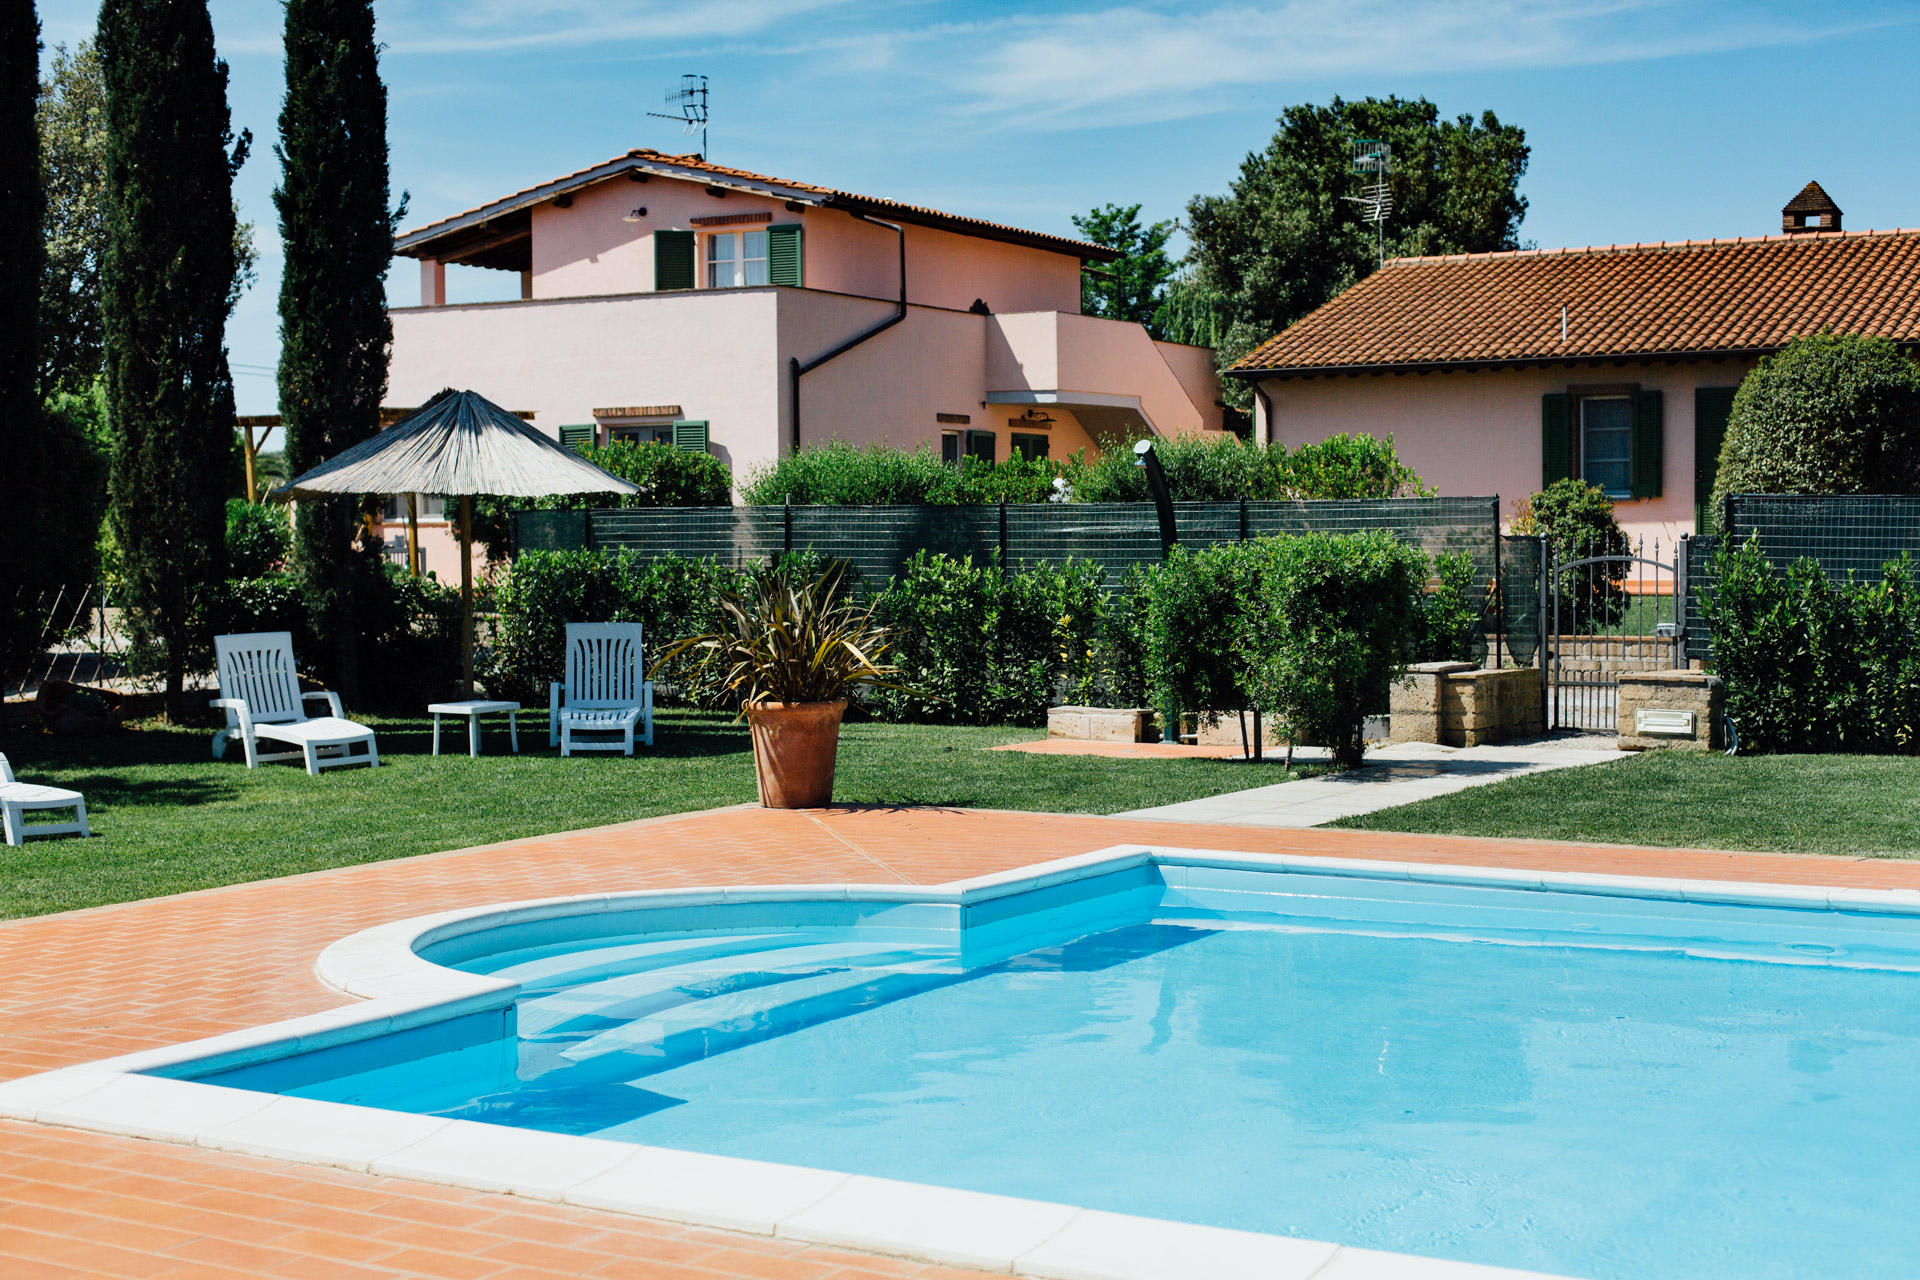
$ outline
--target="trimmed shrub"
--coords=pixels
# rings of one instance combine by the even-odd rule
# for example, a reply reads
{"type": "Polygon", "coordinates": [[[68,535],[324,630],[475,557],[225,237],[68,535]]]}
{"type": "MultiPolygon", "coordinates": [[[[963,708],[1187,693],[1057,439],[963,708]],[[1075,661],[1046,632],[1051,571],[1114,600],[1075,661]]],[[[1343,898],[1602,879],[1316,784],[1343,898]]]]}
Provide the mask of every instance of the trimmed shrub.
{"type": "MultiPolygon", "coordinates": [[[[859,447],[839,440],[788,455],[756,471],[741,487],[741,502],[750,505],[905,505],[963,505],[1001,502],[1030,503],[1054,500],[1056,478],[1066,480],[1071,500],[1079,502],[1143,502],[1151,500],[1145,470],[1136,466],[1129,439],[1103,440],[1101,455],[1027,461],[1017,457],[996,464],[965,458],[958,467],[943,462],[927,448],[910,452],[878,445],[859,447]]],[[[1432,492],[1395,454],[1392,438],[1339,435],[1289,452],[1283,445],[1260,446],[1225,434],[1180,436],[1155,442],[1174,499],[1182,501],[1311,498],[1373,498],[1428,495],[1432,492]]]]}
{"type": "Polygon", "coordinates": [[[1004,502],[1047,502],[1064,464],[1046,459],[1030,461],[1018,456],[996,464],[966,457],[957,467],[944,462],[928,448],[908,451],[877,445],[859,447],[844,441],[833,441],[784,456],[756,470],[741,487],[741,501],[747,505],[781,505],[790,500],[797,505],[961,505],[1004,502]]]}
{"type": "Polygon", "coordinates": [[[943,723],[1000,724],[1044,724],[1046,709],[1063,698],[1094,697],[1100,682],[1099,643],[1103,602],[1098,568],[1086,562],[1004,569],[996,555],[983,561],[919,551],[878,596],[874,616],[894,641],[891,659],[900,669],[899,682],[912,691],[882,690],[874,694],[874,712],[891,720],[943,723]]]}
{"type": "Polygon", "coordinates": [[[282,569],[291,547],[292,535],[286,507],[228,499],[226,511],[226,542],[229,576],[235,579],[259,578],[282,569]]]}
{"type": "Polygon", "coordinates": [[[1387,708],[1391,683],[1403,678],[1420,622],[1420,601],[1428,570],[1426,554],[1382,531],[1345,535],[1314,534],[1258,540],[1245,544],[1256,594],[1242,617],[1240,659],[1249,700],[1300,738],[1328,745],[1337,764],[1353,768],[1362,762],[1364,717],[1387,708]]]}
{"type": "Polygon", "coordinates": [[[1829,578],[1812,559],[1801,558],[1783,570],[1775,569],[1753,540],[1718,553],[1715,586],[1703,594],[1702,611],[1711,629],[1713,667],[1726,683],[1727,712],[1736,724],[1743,753],[1824,752],[1913,754],[1920,720],[1920,589],[1912,560],[1905,555],[1886,564],[1879,583],[1829,578]]]}
{"type": "Polygon", "coordinates": [[[1796,340],[1759,362],[1737,391],[1718,465],[1712,502],[1716,513],[1729,493],[1908,493],[1920,491],[1920,369],[1889,340],[1824,332],[1796,340]]]}
{"type": "Polygon", "coordinates": [[[1143,666],[1146,685],[1154,706],[1189,713],[1240,710],[1253,705],[1244,684],[1243,635],[1257,595],[1255,543],[1222,543],[1194,553],[1180,546],[1145,579],[1143,666]]]}
{"type": "Polygon", "coordinates": [[[460,653],[461,610],[459,591],[426,576],[416,578],[397,564],[381,563],[378,580],[360,595],[360,702],[372,708],[417,712],[426,702],[456,697],[461,670],[460,653]]]}
{"type": "MultiPolygon", "coordinates": [[[[637,621],[643,624],[648,658],[663,652],[681,637],[718,631],[723,621],[716,601],[722,592],[740,589],[741,572],[712,560],[666,556],[647,562],[632,552],[567,551],[562,552],[523,551],[510,566],[495,571],[493,579],[497,610],[494,640],[482,671],[490,695],[544,705],[549,683],[564,677],[565,625],[571,621],[637,621]]],[[[655,675],[662,699],[709,705],[715,695],[699,674],[697,661],[690,657],[670,663],[655,675]]]]}
{"type": "MultiPolygon", "coordinates": [[[[1169,491],[1176,501],[1201,501],[1380,498],[1430,495],[1433,491],[1397,459],[1391,435],[1380,441],[1368,436],[1340,434],[1289,452],[1283,444],[1257,445],[1232,436],[1182,436],[1156,442],[1155,450],[1167,475],[1169,491]]],[[[1102,455],[1093,461],[1073,460],[1065,471],[1075,502],[1148,502],[1151,497],[1144,468],[1135,467],[1129,441],[1104,441],[1102,455]]]]}

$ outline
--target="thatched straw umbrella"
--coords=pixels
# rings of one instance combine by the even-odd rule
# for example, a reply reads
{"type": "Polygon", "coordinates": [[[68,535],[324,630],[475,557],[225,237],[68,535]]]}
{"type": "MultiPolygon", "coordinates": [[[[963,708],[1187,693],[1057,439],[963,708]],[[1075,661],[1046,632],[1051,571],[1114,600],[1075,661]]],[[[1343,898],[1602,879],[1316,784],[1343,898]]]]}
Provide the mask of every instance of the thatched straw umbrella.
{"type": "Polygon", "coordinates": [[[409,417],[275,489],[267,496],[277,501],[375,493],[423,493],[458,496],[462,605],[462,676],[464,696],[472,695],[474,649],[471,550],[471,508],[474,495],[530,497],[588,493],[638,493],[638,487],[606,472],[473,391],[448,391],[409,417]]]}

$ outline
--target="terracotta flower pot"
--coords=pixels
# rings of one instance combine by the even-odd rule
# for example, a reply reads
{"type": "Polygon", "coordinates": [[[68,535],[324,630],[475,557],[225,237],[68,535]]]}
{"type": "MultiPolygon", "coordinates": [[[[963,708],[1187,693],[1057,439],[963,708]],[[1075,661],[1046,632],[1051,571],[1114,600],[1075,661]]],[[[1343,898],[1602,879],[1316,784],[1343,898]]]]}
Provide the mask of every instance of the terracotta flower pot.
{"type": "Polygon", "coordinates": [[[767,808],[786,809],[821,807],[831,802],[839,731],[846,704],[845,700],[826,703],[748,703],[745,709],[751,731],[760,803],[767,808]]]}

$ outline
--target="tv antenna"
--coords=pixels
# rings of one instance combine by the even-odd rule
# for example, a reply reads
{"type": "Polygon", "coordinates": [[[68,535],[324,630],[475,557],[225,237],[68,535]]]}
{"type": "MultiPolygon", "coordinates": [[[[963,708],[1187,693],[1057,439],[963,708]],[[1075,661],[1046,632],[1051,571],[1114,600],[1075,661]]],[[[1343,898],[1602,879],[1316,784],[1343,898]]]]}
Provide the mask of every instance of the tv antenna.
{"type": "Polygon", "coordinates": [[[679,89],[669,89],[664,97],[668,106],[679,108],[675,113],[646,113],[650,117],[682,122],[684,136],[698,132],[701,139],[699,154],[702,160],[707,159],[708,101],[708,76],[687,73],[681,77],[679,89]]]}
{"type": "Polygon", "coordinates": [[[1363,178],[1361,195],[1341,197],[1360,206],[1361,218],[1375,226],[1380,267],[1384,265],[1384,226],[1392,211],[1392,197],[1388,179],[1391,168],[1391,148],[1388,141],[1361,139],[1353,142],[1352,171],[1363,178]]]}

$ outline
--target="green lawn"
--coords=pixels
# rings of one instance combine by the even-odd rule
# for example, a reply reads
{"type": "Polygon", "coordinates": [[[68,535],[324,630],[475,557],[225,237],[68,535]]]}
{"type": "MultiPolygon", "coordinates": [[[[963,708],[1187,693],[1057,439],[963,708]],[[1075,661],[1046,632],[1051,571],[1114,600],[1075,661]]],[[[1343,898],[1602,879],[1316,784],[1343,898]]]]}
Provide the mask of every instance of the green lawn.
{"type": "MultiPolygon", "coordinates": [[[[522,715],[522,755],[506,754],[505,727],[489,720],[482,759],[466,757],[464,723],[448,725],[446,748],[458,753],[433,758],[429,719],[365,719],[379,731],[381,769],[338,769],[310,779],[296,762],[245,769],[237,743],[222,763],[210,760],[211,731],[148,727],[97,740],[1,735],[0,744],[22,779],[84,791],[95,839],[49,838],[0,849],[0,918],[32,915],[749,801],[756,794],[746,730],[724,715],[667,711],[657,719],[657,745],[627,760],[616,753],[561,757],[546,746],[544,714],[522,715]]],[[[836,802],[965,806],[1102,814],[1192,799],[1285,779],[1279,765],[1191,759],[1128,760],[984,751],[986,747],[1039,737],[1034,729],[929,727],[857,723],[844,730],[835,793],[836,802]]]]}
{"type": "Polygon", "coordinates": [[[1656,750],[1598,765],[1536,774],[1335,822],[1338,827],[1471,836],[1516,837],[1743,850],[1883,857],[1920,857],[1920,762],[1911,758],[1803,755],[1731,758],[1718,754],[1656,750]]]}

